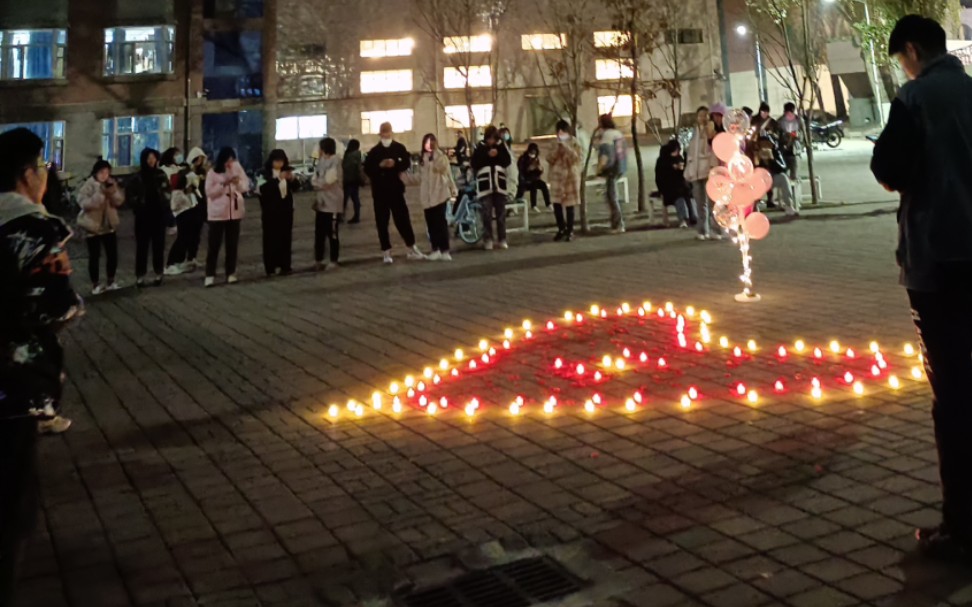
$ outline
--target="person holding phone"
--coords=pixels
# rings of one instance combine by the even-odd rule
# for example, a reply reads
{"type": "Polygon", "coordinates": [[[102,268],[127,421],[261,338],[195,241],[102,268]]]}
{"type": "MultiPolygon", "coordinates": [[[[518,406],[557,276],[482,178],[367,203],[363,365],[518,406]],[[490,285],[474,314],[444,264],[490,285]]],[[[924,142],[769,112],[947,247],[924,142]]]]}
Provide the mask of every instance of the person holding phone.
{"type": "Polygon", "coordinates": [[[100,158],[94,165],[90,176],[78,191],[78,203],[81,208],[77,223],[84,233],[89,255],[88,262],[89,277],[92,284],[91,295],[98,295],[106,291],[117,290],[121,285],[115,280],[118,260],[116,231],[120,223],[117,209],[125,202],[124,193],[111,174],[112,168],[110,163],[100,158]],[[106,264],[106,285],[102,286],[100,282],[100,253],[103,248],[105,252],[106,264]]]}

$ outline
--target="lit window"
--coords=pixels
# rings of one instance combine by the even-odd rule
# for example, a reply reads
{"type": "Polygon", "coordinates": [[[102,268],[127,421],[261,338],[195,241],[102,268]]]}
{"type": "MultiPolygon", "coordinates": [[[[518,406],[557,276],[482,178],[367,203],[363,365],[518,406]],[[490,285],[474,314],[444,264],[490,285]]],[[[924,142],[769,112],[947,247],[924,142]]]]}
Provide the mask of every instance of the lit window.
{"type": "Polygon", "coordinates": [[[462,52],[466,53],[475,52],[487,52],[491,51],[492,45],[492,36],[488,34],[484,34],[476,36],[453,36],[445,38],[443,42],[444,46],[444,52],[448,54],[458,53],[462,52]]]}
{"type": "Polygon", "coordinates": [[[294,116],[276,119],[276,141],[282,141],[305,139],[315,139],[324,137],[327,132],[327,115],[310,115],[306,116],[294,116]]]}
{"type": "Polygon", "coordinates": [[[629,78],[634,78],[633,69],[630,61],[617,60],[613,59],[599,59],[595,61],[596,73],[596,79],[601,80],[615,80],[629,78]]]}
{"type": "Polygon", "coordinates": [[[409,38],[401,39],[375,40],[362,40],[360,43],[360,56],[366,58],[376,58],[389,57],[408,56],[412,55],[415,43],[413,39],[409,38]]]}
{"type": "Polygon", "coordinates": [[[44,30],[16,30],[0,31],[0,80],[57,79],[64,78],[64,66],[66,42],[66,29],[46,29],[44,30]]]}
{"type": "Polygon", "coordinates": [[[412,109],[397,109],[395,110],[373,111],[366,111],[361,113],[361,130],[362,134],[378,134],[380,125],[385,122],[390,122],[395,133],[403,133],[413,130],[413,117],[414,113],[412,109]]]}
{"type": "MultiPolygon", "coordinates": [[[[600,96],[597,98],[598,104],[598,114],[610,114],[615,117],[629,117],[633,115],[632,99],[630,95],[623,95],[619,96],[610,95],[606,96],[600,96]]],[[[640,107],[641,100],[638,96],[637,101],[640,107]]]]}
{"type": "MultiPolygon", "coordinates": [[[[469,107],[465,105],[455,105],[444,107],[447,128],[468,128],[472,125],[469,116],[469,107]]],[[[471,107],[473,116],[477,125],[482,126],[491,123],[493,116],[493,104],[473,104],[471,107]]]]}
{"type": "Polygon", "coordinates": [[[619,47],[625,44],[627,37],[623,32],[617,31],[596,31],[594,34],[594,39],[595,47],[600,48],[606,48],[619,47]]]}
{"type": "Polygon", "coordinates": [[[171,147],[174,115],[166,115],[132,116],[111,118],[102,121],[102,157],[117,167],[138,166],[141,151],[146,148],[161,150],[171,147]]]}
{"type": "Polygon", "coordinates": [[[169,74],[173,72],[173,47],[176,29],[172,26],[147,26],[145,27],[119,27],[104,30],[104,74],[108,76],[150,74],[169,74]]]}
{"type": "Polygon", "coordinates": [[[361,93],[397,92],[413,90],[413,75],[412,70],[406,69],[402,70],[369,71],[361,72],[360,76],[361,80],[361,93]]]}
{"type": "Polygon", "coordinates": [[[531,35],[521,35],[521,45],[523,50],[554,50],[563,49],[566,44],[566,38],[565,34],[533,34],[531,35]]]}
{"type": "Polygon", "coordinates": [[[61,120],[51,122],[42,122],[7,124],[0,125],[0,133],[17,128],[26,128],[44,141],[44,160],[54,162],[59,168],[63,169],[65,123],[61,120]]]}
{"type": "Polygon", "coordinates": [[[665,30],[665,35],[666,43],[671,44],[685,44],[701,44],[704,38],[702,29],[678,29],[676,34],[676,30],[665,30]]]}
{"type": "Polygon", "coordinates": [[[468,74],[468,85],[471,87],[488,87],[492,85],[491,70],[489,65],[482,65],[478,66],[470,66],[462,68],[446,67],[444,71],[444,88],[449,89],[456,89],[465,88],[467,79],[464,74],[468,74]]]}

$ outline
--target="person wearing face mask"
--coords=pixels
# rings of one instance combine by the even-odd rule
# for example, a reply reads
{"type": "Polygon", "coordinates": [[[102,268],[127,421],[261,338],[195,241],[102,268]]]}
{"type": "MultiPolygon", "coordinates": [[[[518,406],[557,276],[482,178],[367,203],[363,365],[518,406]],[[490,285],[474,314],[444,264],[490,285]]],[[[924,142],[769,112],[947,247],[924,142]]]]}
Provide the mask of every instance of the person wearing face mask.
{"type": "Polygon", "coordinates": [[[580,197],[583,167],[582,163],[583,151],[579,142],[571,133],[571,126],[566,120],[560,120],[557,124],[557,141],[549,156],[551,196],[554,201],[554,211],[558,229],[554,241],[572,241],[573,235],[575,208],[580,205],[580,197]]]}
{"type": "Polygon", "coordinates": [[[245,214],[244,193],[249,190],[250,182],[233,149],[225,146],[218,153],[215,164],[208,174],[205,183],[205,189],[208,201],[207,210],[209,229],[209,236],[204,287],[214,287],[219,252],[225,236],[226,245],[225,270],[227,284],[234,284],[238,282],[236,272],[237,266],[240,225],[245,214]]]}
{"type": "Polygon", "coordinates": [[[294,207],[293,187],[295,182],[292,168],[285,152],[279,149],[275,149],[270,152],[259,181],[263,254],[264,267],[267,276],[271,278],[278,270],[282,276],[292,273],[292,238],[294,207]]]}
{"type": "Polygon", "coordinates": [[[105,291],[117,290],[121,286],[115,280],[117,265],[117,244],[116,231],[120,223],[117,209],[125,202],[124,193],[111,175],[111,164],[100,158],[94,165],[90,176],[78,191],[78,203],[81,208],[77,223],[84,232],[89,255],[88,264],[89,275],[92,285],[92,295],[98,295],[105,291]],[[100,252],[103,247],[105,251],[107,283],[103,288],[100,282],[100,252]]]}
{"type": "Polygon", "coordinates": [[[392,219],[408,250],[407,259],[424,259],[424,255],[418,250],[405,197],[405,188],[404,175],[411,166],[411,158],[405,146],[394,140],[392,125],[386,121],[379,128],[380,141],[366,155],[364,169],[371,182],[374,203],[376,227],[383,256],[383,263],[389,264],[393,263],[391,242],[388,227],[389,219],[392,219]]]}
{"type": "Polygon", "coordinates": [[[518,160],[517,164],[519,171],[519,183],[515,198],[519,199],[529,190],[531,198],[531,208],[532,212],[538,212],[537,201],[537,191],[541,192],[548,210],[551,206],[550,193],[546,182],[542,180],[543,169],[540,157],[539,146],[531,141],[526,151],[518,160]]]}
{"type": "Polygon", "coordinates": [[[159,168],[159,151],[147,147],[141,154],[139,171],[126,184],[126,199],[135,214],[136,258],[136,286],[142,287],[146,286],[145,276],[147,269],[149,249],[151,247],[153,269],[156,274],[153,283],[156,287],[162,284],[165,258],[166,219],[169,211],[170,184],[165,172],[159,168]]]}
{"type": "Polygon", "coordinates": [[[339,226],[343,209],[343,163],[337,152],[336,141],[328,136],[319,142],[320,156],[312,182],[316,191],[315,214],[315,229],[314,242],[315,266],[317,270],[331,270],[339,268],[339,226]],[[323,264],[327,245],[330,249],[329,265],[323,264]]]}
{"type": "Polygon", "coordinates": [[[446,207],[450,199],[457,196],[458,192],[447,155],[439,149],[436,137],[430,133],[423,137],[420,171],[421,180],[420,191],[420,200],[423,207],[432,249],[427,259],[434,261],[451,261],[449,228],[446,216],[446,207]]]}
{"type": "Polygon", "coordinates": [[[476,181],[477,199],[481,200],[484,226],[484,250],[493,250],[493,234],[492,223],[494,214],[496,219],[496,232],[500,249],[507,249],[506,232],[506,204],[508,197],[508,177],[506,169],[512,162],[508,149],[501,139],[498,129],[490,124],[484,131],[484,139],[476,148],[472,157],[471,166],[476,181]]]}
{"type": "Polygon", "coordinates": [[[0,283],[4,286],[0,300],[0,605],[15,605],[14,586],[22,550],[34,526],[37,506],[37,433],[64,432],[71,421],[57,416],[62,394],[64,371],[64,352],[58,337],[59,330],[83,313],[83,303],[70,285],[71,266],[66,244],[72,233],[61,219],[48,214],[42,203],[48,177],[41,139],[25,128],[17,128],[0,134],[0,283]]]}
{"type": "Polygon", "coordinates": [[[171,189],[170,208],[176,224],[176,238],[169,252],[165,271],[165,275],[177,275],[195,270],[195,257],[198,246],[199,231],[195,209],[199,203],[198,192],[200,188],[200,177],[184,161],[178,148],[173,148],[162,154],[163,162],[170,162],[162,165],[162,169],[169,177],[169,184],[171,189]],[[188,261],[190,252],[192,261],[188,261]]]}
{"type": "Polygon", "coordinates": [[[797,166],[798,158],[796,154],[796,144],[801,135],[802,128],[802,124],[800,119],[795,112],[795,104],[791,102],[787,102],[784,106],[784,113],[777,122],[780,135],[780,145],[783,156],[788,168],[788,174],[791,181],[798,180],[798,170],[797,166]]]}
{"type": "MultiPolygon", "coordinates": [[[[184,157],[182,151],[177,147],[171,147],[163,151],[160,157],[159,166],[169,179],[171,191],[175,191],[177,187],[175,183],[178,173],[184,166],[184,157]]],[[[170,208],[166,213],[166,221],[167,231],[169,235],[175,235],[177,232],[177,223],[174,214],[170,208]]]]}
{"type": "Polygon", "coordinates": [[[177,242],[185,245],[178,248],[174,245],[169,254],[167,265],[180,264],[184,272],[192,272],[196,270],[198,265],[196,260],[201,240],[201,233],[207,219],[206,198],[204,184],[208,170],[207,157],[204,151],[200,147],[195,147],[190,150],[186,158],[188,170],[185,176],[186,182],[185,192],[192,197],[192,205],[177,218],[179,225],[178,234],[180,238],[185,233],[185,239],[177,238],[177,242]]]}

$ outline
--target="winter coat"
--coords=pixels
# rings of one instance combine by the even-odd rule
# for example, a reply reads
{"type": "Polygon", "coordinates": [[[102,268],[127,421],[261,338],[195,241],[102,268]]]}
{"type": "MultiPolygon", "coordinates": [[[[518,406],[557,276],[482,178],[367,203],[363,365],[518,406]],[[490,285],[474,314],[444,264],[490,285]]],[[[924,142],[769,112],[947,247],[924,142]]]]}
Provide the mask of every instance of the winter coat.
{"type": "Polygon", "coordinates": [[[547,159],[550,170],[548,181],[552,201],[565,207],[576,206],[580,205],[580,194],[582,186],[582,163],[583,151],[577,137],[572,137],[566,142],[558,140],[547,159]]]}
{"type": "Polygon", "coordinates": [[[767,169],[773,175],[781,174],[787,172],[787,164],[784,158],[781,150],[776,140],[772,135],[765,134],[754,144],[754,166],[767,169]]]}
{"type": "Polygon", "coordinates": [[[685,159],[686,163],[684,174],[685,179],[690,182],[707,180],[711,169],[719,165],[711,146],[711,141],[715,134],[715,125],[709,122],[705,128],[696,126],[691,140],[688,146],[685,159]]]}
{"type": "Polygon", "coordinates": [[[955,262],[972,263],[972,140],[972,78],[965,73],[961,61],[953,55],[943,55],[928,62],[918,77],[902,86],[892,104],[888,122],[875,146],[870,168],[879,182],[900,193],[901,199],[898,215],[899,236],[897,260],[901,268],[901,283],[909,289],[934,292],[942,289],[941,269],[943,264],[955,262]]]}
{"type": "Polygon", "coordinates": [[[343,181],[343,185],[347,186],[351,186],[355,185],[359,186],[364,185],[364,174],[361,150],[353,150],[355,151],[345,153],[342,161],[343,181]]]}
{"type": "Polygon", "coordinates": [[[315,172],[311,182],[316,192],[316,199],[313,207],[315,211],[339,214],[343,212],[344,203],[342,169],[342,161],[339,156],[335,155],[329,157],[323,156],[318,160],[315,172]]]}
{"type": "Polygon", "coordinates": [[[120,222],[117,209],[125,202],[124,190],[116,183],[112,188],[106,188],[93,176],[84,182],[78,192],[77,199],[82,212],[90,226],[101,226],[97,231],[87,231],[92,235],[99,235],[115,232],[120,222]]]}
{"type": "Polygon", "coordinates": [[[373,147],[367,154],[364,164],[364,170],[371,182],[373,196],[390,195],[404,195],[405,186],[401,175],[410,169],[411,163],[410,155],[404,145],[394,140],[387,148],[380,142],[373,147]],[[394,160],[394,166],[390,168],[383,168],[379,165],[386,159],[394,160]]]}
{"type": "Polygon", "coordinates": [[[58,338],[58,331],[67,323],[83,313],[83,303],[70,284],[71,264],[66,251],[71,232],[61,219],[48,215],[44,207],[14,192],[0,193],[0,282],[3,286],[3,295],[0,299],[0,421],[29,417],[50,417],[56,414],[62,391],[64,364],[63,350],[58,338]]]}
{"type": "Polygon", "coordinates": [[[423,153],[423,162],[420,166],[421,183],[420,188],[420,201],[423,208],[427,209],[437,206],[449,199],[458,195],[457,187],[453,179],[451,167],[449,160],[445,153],[441,151],[436,151],[430,161],[428,153],[423,153]]]}
{"type": "Polygon", "coordinates": [[[198,192],[200,179],[187,165],[171,165],[161,168],[168,176],[171,190],[170,199],[170,208],[175,217],[186,211],[192,209],[199,203],[198,192]]]}
{"type": "Polygon", "coordinates": [[[663,154],[656,160],[655,171],[655,183],[662,197],[664,206],[673,206],[678,199],[686,199],[690,197],[689,188],[684,176],[684,169],[679,167],[685,162],[681,155],[673,156],[669,154],[663,154]]]}
{"type": "Polygon", "coordinates": [[[275,175],[272,168],[269,173],[265,171],[260,180],[259,191],[261,211],[264,216],[282,212],[292,212],[294,207],[294,198],[291,183],[280,178],[279,174],[275,175]]]}
{"type": "Polygon", "coordinates": [[[528,184],[534,183],[540,180],[543,174],[543,168],[539,155],[535,158],[531,158],[528,153],[524,153],[519,158],[517,164],[519,172],[519,178],[521,182],[528,184]]]}
{"type": "Polygon", "coordinates": [[[249,179],[239,162],[235,162],[231,168],[220,174],[213,169],[208,172],[205,183],[205,190],[208,200],[207,217],[209,221],[241,220],[245,215],[244,193],[248,191],[250,186],[249,179]],[[235,185],[230,181],[235,177],[239,180],[235,185]]]}
{"type": "Polygon", "coordinates": [[[494,194],[506,195],[508,188],[506,169],[512,162],[508,149],[502,142],[492,146],[482,142],[474,151],[471,164],[476,180],[477,198],[482,198],[494,194]],[[496,156],[490,156],[490,150],[496,150],[496,156]]]}
{"type": "Polygon", "coordinates": [[[170,199],[170,184],[169,179],[165,172],[158,167],[150,167],[147,162],[148,157],[153,153],[158,159],[159,153],[155,150],[147,148],[142,151],[140,161],[140,170],[126,182],[125,193],[126,201],[136,214],[147,213],[154,215],[165,213],[169,209],[170,199]]]}
{"type": "Polygon", "coordinates": [[[598,150],[598,175],[610,178],[617,178],[626,174],[627,168],[627,151],[624,136],[618,129],[605,129],[600,135],[598,150]]]}

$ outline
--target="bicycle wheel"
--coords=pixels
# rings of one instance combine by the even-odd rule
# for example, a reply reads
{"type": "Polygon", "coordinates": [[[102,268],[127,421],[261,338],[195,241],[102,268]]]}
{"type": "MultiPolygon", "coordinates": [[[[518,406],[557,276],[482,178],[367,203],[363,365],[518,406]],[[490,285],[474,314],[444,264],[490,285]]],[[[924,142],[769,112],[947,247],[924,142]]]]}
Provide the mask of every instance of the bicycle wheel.
{"type": "Polygon", "coordinates": [[[465,217],[457,222],[457,231],[461,240],[467,244],[473,245],[477,243],[481,240],[483,232],[482,208],[480,204],[475,202],[468,205],[465,217]]]}

